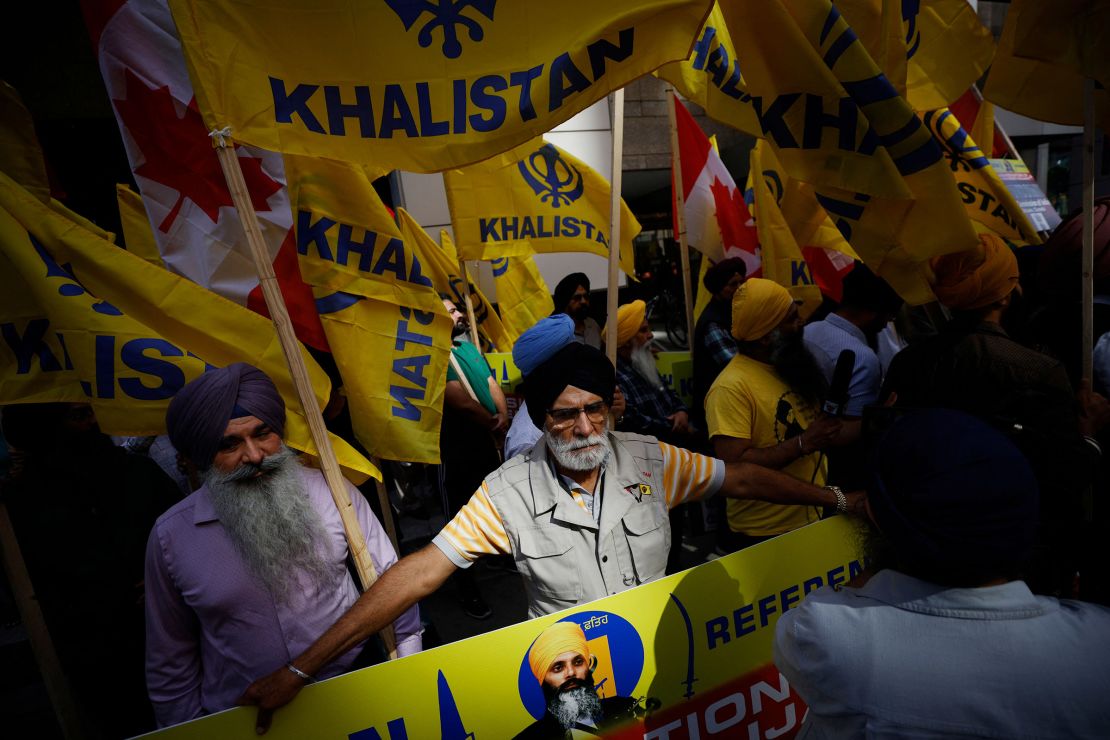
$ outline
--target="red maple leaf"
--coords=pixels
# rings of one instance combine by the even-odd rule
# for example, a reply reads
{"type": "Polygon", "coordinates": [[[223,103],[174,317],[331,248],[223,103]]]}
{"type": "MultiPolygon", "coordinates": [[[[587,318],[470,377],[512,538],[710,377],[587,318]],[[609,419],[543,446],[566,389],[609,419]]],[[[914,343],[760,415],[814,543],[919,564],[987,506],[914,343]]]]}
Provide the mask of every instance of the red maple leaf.
{"type": "MultiPolygon", "coordinates": [[[[129,69],[125,69],[126,98],[113,102],[127,129],[142,153],[144,162],[135,169],[135,173],[171,188],[178,192],[178,199],[158,228],[167,233],[187,197],[215,223],[220,207],[233,205],[219,162],[193,98],[182,115],[178,115],[168,86],[150,88],[129,69]]],[[[266,200],[283,186],[263,172],[260,160],[254,157],[239,157],[240,163],[254,209],[263,212],[271,210],[266,200]]]]}
{"type": "Polygon", "coordinates": [[[752,220],[739,188],[730,188],[715,177],[709,188],[713,194],[716,210],[716,216],[725,249],[733,247],[755,254],[759,245],[756,228],[746,225],[752,220]]]}

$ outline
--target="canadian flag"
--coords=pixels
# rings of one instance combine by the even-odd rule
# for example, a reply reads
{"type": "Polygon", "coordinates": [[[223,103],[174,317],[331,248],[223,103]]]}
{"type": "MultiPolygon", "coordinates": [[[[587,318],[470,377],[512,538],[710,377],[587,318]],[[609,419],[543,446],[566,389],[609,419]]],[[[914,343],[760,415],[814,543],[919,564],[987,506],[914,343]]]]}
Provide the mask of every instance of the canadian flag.
{"type": "MultiPolygon", "coordinates": [[[[83,0],[82,7],[134,175],[164,263],[169,269],[231,300],[268,316],[243,229],[197,106],[182,50],[166,0],[83,0]]],[[[242,145],[235,148],[298,339],[321,350],[328,347],[310,289],[300,278],[282,155],[242,145]]]]}
{"type": "Polygon", "coordinates": [[[672,94],[679,147],[687,243],[715,262],[725,258],[739,257],[745,261],[748,277],[758,277],[761,272],[760,248],[755,226],[741,191],[724,165],[717,151],[678,97],[672,94]]]}

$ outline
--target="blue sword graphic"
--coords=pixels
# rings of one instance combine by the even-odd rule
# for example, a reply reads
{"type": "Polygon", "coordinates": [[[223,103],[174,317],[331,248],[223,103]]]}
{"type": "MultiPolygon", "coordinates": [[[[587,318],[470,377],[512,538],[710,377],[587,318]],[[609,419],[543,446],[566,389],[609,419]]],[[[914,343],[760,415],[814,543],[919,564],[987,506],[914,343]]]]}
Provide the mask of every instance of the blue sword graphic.
{"type": "Polygon", "coordinates": [[[683,696],[688,699],[694,695],[693,684],[698,680],[694,674],[695,662],[695,649],[692,623],[687,611],[683,604],[673,593],[669,595],[678,608],[684,621],[687,634],[688,644],[687,677],[683,682],[686,686],[686,692],[683,696]]]}
{"type": "Polygon", "coordinates": [[[474,740],[475,736],[473,732],[468,732],[465,728],[448,683],[441,669],[437,678],[439,707],[440,708],[441,740],[474,740]]]}

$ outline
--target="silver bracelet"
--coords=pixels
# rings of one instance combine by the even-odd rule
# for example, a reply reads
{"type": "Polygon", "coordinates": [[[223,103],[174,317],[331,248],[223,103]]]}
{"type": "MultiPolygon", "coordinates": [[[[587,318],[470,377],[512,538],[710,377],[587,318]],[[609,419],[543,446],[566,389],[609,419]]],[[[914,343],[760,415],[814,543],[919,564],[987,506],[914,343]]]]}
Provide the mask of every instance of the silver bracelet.
{"type": "Polygon", "coordinates": [[[823,487],[827,490],[832,492],[836,498],[836,508],[839,513],[847,513],[848,509],[846,496],[839,487],[830,485],[823,487]]]}
{"type": "Polygon", "coordinates": [[[805,450],[803,444],[803,435],[799,434],[796,438],[798,442],[798,446],[799,452],[802,456],[809,454],[805,450]]]}
{"type": "Polygon", "coordinates": [[[285,665],[288,670],[302,679],[307,683],[313,683],[317,680],[308,674],[299,669],[290,662],[285,665]]]}

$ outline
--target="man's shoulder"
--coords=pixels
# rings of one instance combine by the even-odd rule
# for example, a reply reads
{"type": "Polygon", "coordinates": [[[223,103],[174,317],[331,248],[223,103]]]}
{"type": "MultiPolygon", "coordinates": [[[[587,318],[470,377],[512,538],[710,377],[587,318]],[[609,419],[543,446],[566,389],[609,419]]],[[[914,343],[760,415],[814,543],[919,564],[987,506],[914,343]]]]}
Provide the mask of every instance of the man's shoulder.
{"type": "Polygon", "coordinates": [[[193,523],[196,510],[198,504],[205,505],[201,498],[207,496],[207,487],[203,486],[173,505],[157,518],[154,525],[154,529],[162,531],[193,523]]]}

